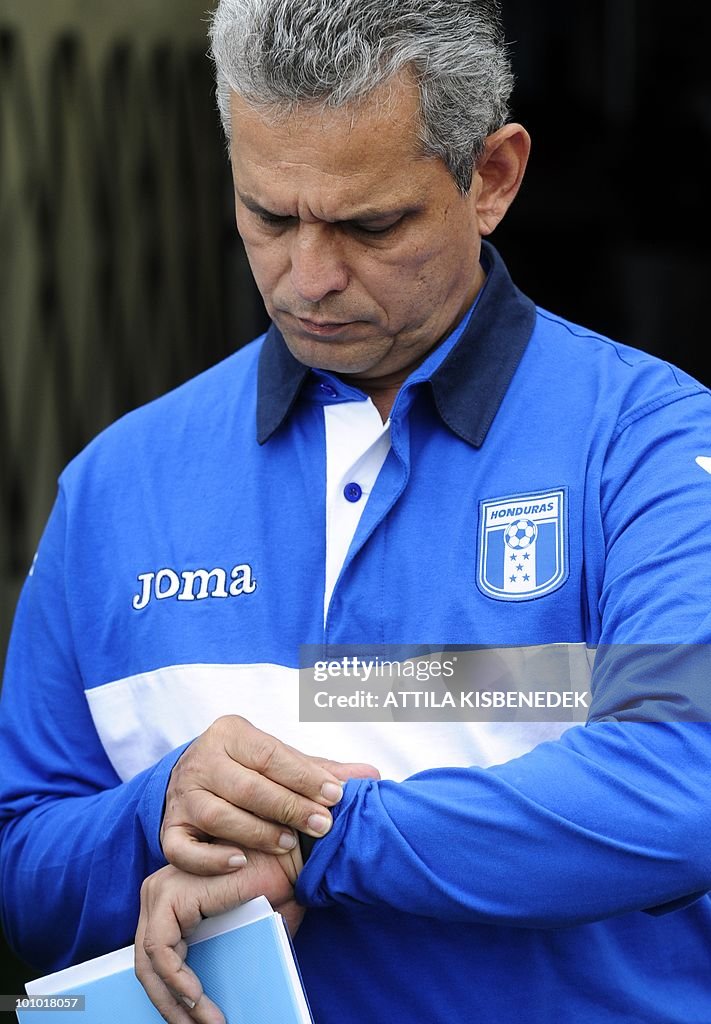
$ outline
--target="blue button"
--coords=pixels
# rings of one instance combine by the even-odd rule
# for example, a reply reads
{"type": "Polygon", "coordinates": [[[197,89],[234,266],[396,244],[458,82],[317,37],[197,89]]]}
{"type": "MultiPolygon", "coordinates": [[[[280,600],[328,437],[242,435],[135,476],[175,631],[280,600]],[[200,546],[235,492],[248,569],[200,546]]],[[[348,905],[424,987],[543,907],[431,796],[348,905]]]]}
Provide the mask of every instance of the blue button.
{"type": "Polygon", "coordinates": [[[348,483],[344,490],[344,495],[347,500],[352,503],[356,503],[362,498],[362,488],[356,483],[348,483]]]}
{"type": "Polygon", "coordinates": [[[338,394],[337,390],[329,384],[325,383],[321,383],[319,386],[320,391],[327,396],[331,398],[336,398],[338,394]]]}

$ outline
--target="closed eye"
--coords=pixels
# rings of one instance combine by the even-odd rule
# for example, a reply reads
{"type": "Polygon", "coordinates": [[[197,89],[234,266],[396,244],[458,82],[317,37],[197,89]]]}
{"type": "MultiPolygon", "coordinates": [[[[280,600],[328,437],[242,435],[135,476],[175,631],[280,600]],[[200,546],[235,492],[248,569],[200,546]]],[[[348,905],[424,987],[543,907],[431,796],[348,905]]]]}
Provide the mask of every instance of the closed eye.
{"type": "MultiPolygon", "coordinates": [[[[355,222],[340,222],[340,226],[366,235],[384,236],[391,232],[402,223],[405,217],[400,217],[395,222],[382,226],[372,226],[355,222]]],[[[265,226],[272,227],[283,227],[293,225],[298,219],[294,217],[276,215],[260,209],[255,209],[251,211],[258,221],[265,226]]]]}
{"type": "Polygon", "coordinates": [[[288,217],[284,217],[263,212],[253,211],[258,220],[263,224],[270,226],[284,226],[293,222],[296,218],[288,217]]]}
{"type": "Polygon", "coordinates": [[[356,223],[353,224],[353,228],[358,231],[362,232],[366,234],[383,236],[394,230],[401,223],[403,218],[400,218],[394,223],[381,227],[368,226],[356,223]]]}

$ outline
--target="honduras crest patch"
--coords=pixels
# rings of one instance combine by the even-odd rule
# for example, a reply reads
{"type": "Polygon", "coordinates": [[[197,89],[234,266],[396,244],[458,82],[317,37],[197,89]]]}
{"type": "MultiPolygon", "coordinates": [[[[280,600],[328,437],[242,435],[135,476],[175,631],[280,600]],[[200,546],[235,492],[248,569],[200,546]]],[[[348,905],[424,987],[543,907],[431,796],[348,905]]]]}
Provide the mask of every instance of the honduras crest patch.
{"type": "Polygon", "coordinates": [[[486,596],[505,601],[531,600],[545,595],[559,588],[568,578],[567,525],[567,494],[564,488],[546,492],[485,500],[480,503],[479,544],[477,579],[479,588],[486,596]]]}

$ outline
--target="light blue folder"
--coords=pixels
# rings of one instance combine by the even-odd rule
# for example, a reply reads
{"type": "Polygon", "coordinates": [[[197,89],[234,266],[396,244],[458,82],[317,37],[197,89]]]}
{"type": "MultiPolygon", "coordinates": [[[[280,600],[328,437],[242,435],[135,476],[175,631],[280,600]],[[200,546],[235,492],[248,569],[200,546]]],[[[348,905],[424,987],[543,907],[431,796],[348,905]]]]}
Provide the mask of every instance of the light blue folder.
{"type": "MultiPolygon", "coordinates": [[[[282,918],[274,912],[265,897],[259,897],[236,909],[202,922],[189,940],[187,961],[201,980],[204,990],[225,1014],[228,1024],[264,1024],[277,1021],[281,1024],[313,1024],[287,931],[282,918]]],[[[85,996],[85,1010],[18,1010],[19,1024],[162,1024],[163,1020],[148,999],[133,971],[134,950],[131,946],[34,981],[26,986],[28,996],[81,995],[85,996]]]]}

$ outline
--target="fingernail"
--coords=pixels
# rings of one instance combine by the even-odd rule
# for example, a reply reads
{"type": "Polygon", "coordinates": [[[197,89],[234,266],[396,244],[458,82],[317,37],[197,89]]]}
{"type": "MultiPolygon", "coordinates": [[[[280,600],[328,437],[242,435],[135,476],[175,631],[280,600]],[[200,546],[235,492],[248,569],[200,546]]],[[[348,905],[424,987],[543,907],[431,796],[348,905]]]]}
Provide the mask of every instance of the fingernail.
{"type": "Polygon", "coordinates": [[[233,868],[244,867],[247,863],[247,857],[243,854],[231,856],[228,861],[228,865],[233,868]]]}
{"type": "Polygon", "coordinates": [[[327,800],[332,803],[335,803],[341,800],[343,795],[343,788],[336,783],[326,782],[321,788],[321,795],[327,800]]]}
{"type": "Polygon", "coordinates": [[[285,832],[281,834],[279,841],[279,848],[286,850],[290,850],[294,848],[297,842],[296,837],[291,833],[285,832]]]}
{"type": "Polygon", "coordinates": [[[195,1009],[196,1003],[190,999],[186,996],[181,996],[180,998],[183,1003],[191,1010],[195,1009]]]}
{"type": "Polygon", "coordinates": [[[307,823],[310,830],[320,835],[324,835],[331,827],[331,819],[320,815],[315,814],[310,816],[307,823]]]}

